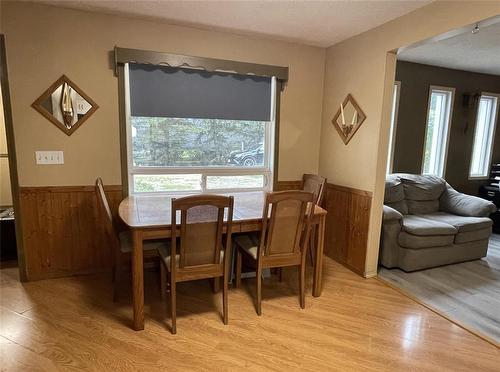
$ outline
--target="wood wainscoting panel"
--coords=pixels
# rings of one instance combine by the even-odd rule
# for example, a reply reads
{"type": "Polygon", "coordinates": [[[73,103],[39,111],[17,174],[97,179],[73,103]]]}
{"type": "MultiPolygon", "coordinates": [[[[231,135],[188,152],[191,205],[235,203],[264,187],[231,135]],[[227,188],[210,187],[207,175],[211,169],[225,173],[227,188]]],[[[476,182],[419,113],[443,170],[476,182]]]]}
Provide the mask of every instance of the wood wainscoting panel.
{"type": "MultiPolygon", "coordinates": [[[[20,187],[20,200],[22,217],[23,239],[28,280],[33,280],[73,275],[106,270],[110,269],[112,261],[111,251],[109,241],[104,229],[93,186],[59,186],[55,187],[20,187]]],[[[117,213],[118,205],[122,198],[122,186],[107,186],[106,191],[113,213],[117,213]]]]}
{"type": "Polygon", "coordinates": [[[364,276],[365,272],[365,264],[368,238],[370,213],[372,198],[372,193],[366,191],[330,184],[328,184],[325,202],[325,207],[328,212],[327,221],[325,243],[325,254],[345,265],[352,270],[360,275],[364,276]]]}
{"type": "MultiPolygon", "coordinates": [[[[58,186],[56,187],[21,187],[20,192],[24,249],[26,258],[27,280],[34,280],[110,270],[112,261],[110,245],[105,232],[97,204],[93,186],[58,186]]],[[[328,210],[325,243],[325,254],[343,264],[360,275],[364,275],[369,222],[372,194],[369,192],[328,184],[324,206],[328,210]]],[[[118,185],[104,187],[114,215],[122,198],[122,187],[118,185]]],[[[302,180],[296,181],[279,181],[276,186],[276,190],[296,190],[302,188],[302,180]]]]}

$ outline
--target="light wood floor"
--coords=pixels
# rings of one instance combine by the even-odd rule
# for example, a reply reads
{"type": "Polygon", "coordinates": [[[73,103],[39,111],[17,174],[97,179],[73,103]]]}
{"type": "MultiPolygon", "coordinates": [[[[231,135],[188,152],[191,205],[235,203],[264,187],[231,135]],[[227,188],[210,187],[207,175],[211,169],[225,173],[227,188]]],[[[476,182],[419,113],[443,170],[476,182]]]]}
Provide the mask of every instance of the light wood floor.
{"type": "Polygon", "coordinates": [[[417,298],[424,303],[462,325],[478,333],[500,346],[500,235],[493,234],[490,240],[487,257],[479,260],[450,265],[408,273],[398,269],[390,269],[380,268],[379,277],[417,298]]]}
{"type": "Polygon", "coordinates": [[[311,298],[309,285],[305,311],[299,308],[295,272],[285,272],[285,282],[281,283],[274,278],[264,281],[263,296],[263,316],[257,317],[249,290],[255,279],[245,280],[242,289],[230,291],[229,325],[224,326],[220,317],[220,297],[213,295],[207,282],[186,283],[179,286],[177,336],[169,333],[166,305],[160,300],[156,272],[146,274],[146,330],[139,333],[130,330],[131,309],[126,295],[118,305],[112,302],[109,275],[97,275],[49,280],[20,284],[16,268],[1,269],[0,342],[1,352],[0,369],[4,371],[75,370],[116,371],[139,370],[279,370],[400,371],[405,370],[438,371],[499,371],[500,353],[498,349],[418,304],[375,279],[363,279],[326,257],[323,295],[319,298],[311,298]]]}

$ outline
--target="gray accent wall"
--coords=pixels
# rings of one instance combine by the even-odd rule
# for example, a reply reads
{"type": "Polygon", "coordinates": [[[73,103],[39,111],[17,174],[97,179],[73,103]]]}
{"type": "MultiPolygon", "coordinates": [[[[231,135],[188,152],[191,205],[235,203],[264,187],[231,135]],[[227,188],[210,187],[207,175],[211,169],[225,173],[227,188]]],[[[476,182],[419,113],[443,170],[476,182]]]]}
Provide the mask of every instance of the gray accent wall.
{"type": "MultiPolygon", "coordinates": [[[[477,106],[473,104],[472,95],[482,92],[487,92],[500,94],[500,76],[474,73],[408,62],[397,61],[396,80],[401,82],[401,86],[394,152],[393,172],[421,173],[421,168],[427,116],[429,89],[431,85],[451,87],[456,89],[455,93],[445,175],[446,180],[457,190],[470,194],[477,194],[479,186],[486,183],[486,180],[469,180],[468,176],[471,157],[477,106]],[[465,94],[471,94],[471,100],[469,105],[464,105],[464,98],[465,94]]],[[[496,130],[492,160],[500,163],[500,128],[496,130]]]]}

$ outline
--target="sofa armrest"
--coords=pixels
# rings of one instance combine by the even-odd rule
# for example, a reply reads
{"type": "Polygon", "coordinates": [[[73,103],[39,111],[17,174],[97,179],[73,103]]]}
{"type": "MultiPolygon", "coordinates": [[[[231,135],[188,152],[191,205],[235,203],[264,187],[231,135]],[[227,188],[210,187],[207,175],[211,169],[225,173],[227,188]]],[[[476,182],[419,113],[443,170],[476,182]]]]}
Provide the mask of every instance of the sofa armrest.
{"type": "Polygon", "coordinates": [[[403,215],[398,211],[386,205],[383,205],[383,221],[401,221],[403,217],[403,215]]]}
{"type": "Polygon", "coordinates": [[[452,188],[449,184],[446,184],[446,188],[440,198],[440,210],[446,212],[463,216],[478,217],[488,217],[489,215],[497,210],[496,206],[491,202],[481,198],[461,193],[452,188]]]}

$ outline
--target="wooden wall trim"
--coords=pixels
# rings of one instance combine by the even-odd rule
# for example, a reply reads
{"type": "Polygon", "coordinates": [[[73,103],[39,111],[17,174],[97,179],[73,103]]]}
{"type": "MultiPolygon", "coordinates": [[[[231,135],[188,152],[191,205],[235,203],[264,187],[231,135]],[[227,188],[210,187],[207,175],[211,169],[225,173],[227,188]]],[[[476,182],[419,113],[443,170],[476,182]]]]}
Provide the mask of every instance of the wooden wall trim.
{"type": "Polygon", "coordinates": [[[327,185],[328,189],[334,190],[337,191],[350,193],[359,195],[363,196],[372,197],[373,193],[370,191],[363,190],[345,186],[337,185],[329,183],[327,185]]]}
{"type": "MultiPolygon", "coordinates": [[[[95,193],[95,186],[85,186],[29,186],[21,187],[19,191],[26,193],[34,193],[45,192],[55,193],[78,192],[88,192],[95,193]]],[[[122,191],[122,185],[106,185],[104,187],[105,191],[122,191]]]]}
{"type": "Polygon", "coordinates": [[[275,191],[294,190],[300,190],[302,186],[302,180],[293,180],[291,181],[278,181],[275,185],[274,189],[275,191]]]}

